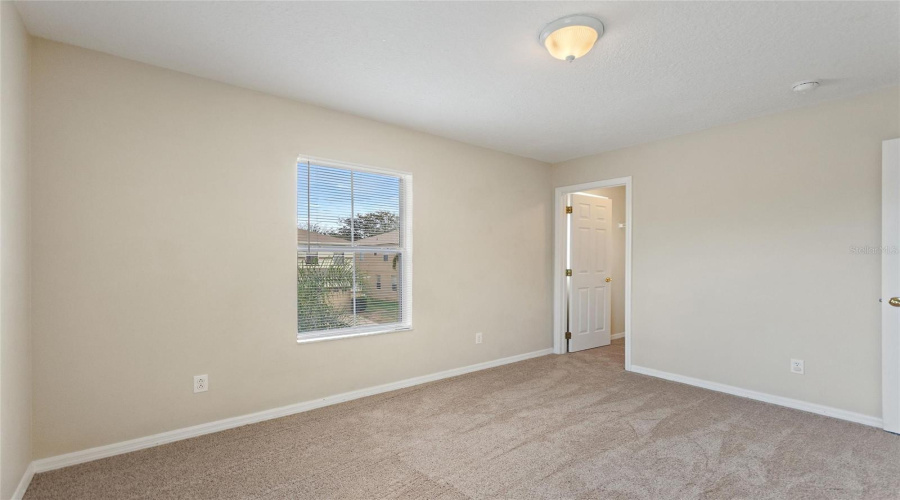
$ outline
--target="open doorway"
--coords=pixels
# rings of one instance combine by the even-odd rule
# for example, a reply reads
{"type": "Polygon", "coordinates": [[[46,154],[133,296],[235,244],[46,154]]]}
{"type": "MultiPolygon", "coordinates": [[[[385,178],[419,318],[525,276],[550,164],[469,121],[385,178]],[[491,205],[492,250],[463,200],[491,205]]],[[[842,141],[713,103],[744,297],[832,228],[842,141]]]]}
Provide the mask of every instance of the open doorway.
{"type": "Polygon", "coordinates": [[[631,236],[632,232],[631,207],[631,178],[627,177],[557,188],[555,194],[558,215],[555,220],[554,303],[554,352],[560,354],[606,346],[612,351],[624,351],[625,370],[630,370],[631,362],[631,236]]]}

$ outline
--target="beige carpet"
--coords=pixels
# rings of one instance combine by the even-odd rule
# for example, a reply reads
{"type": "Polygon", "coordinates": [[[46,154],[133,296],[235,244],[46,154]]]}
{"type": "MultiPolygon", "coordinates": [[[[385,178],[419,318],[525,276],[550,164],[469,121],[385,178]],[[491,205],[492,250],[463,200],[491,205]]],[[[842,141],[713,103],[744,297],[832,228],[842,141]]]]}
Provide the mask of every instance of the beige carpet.
{"type": "Polygon", "coordinates": [[[851,498],[900,499],[900,437],[872,428],[622,371],[624,353],[620,340],[612,346],[564,356],[548,356],[245,427],[37,475],[27,492],[25,499],[232,498],[277,499],[286,498],[514,498],[777,498],[800,499],[851,498]]]}

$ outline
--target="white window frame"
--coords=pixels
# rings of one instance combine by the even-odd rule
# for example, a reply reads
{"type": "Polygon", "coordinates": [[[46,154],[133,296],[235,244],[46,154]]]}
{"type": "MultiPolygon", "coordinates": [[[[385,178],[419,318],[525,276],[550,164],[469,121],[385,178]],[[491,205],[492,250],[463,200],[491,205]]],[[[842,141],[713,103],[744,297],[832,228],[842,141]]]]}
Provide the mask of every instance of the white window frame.
{"type": "MultiPolygon", "coordinates": [[[[400,216],[402,225],[401,232],[401,272],[405,279],[400,282],[401,292],[401,321],[396,323],[305,332],[296,332],[297,340],[299,344],[412,330],[413,326],[413,268],[412,264],[413,258],[413,182],[412,173],[309,156],[300,155],[294,165],[294,185],[297,186],[298,163],[305,162],[321,166],[394,176],[401,178],[400,216]]],[[[380,247],[372,247],[371,250],[381,252],[385,251],[394,252],[394,248],[380,247]]],[[[329,251],[328,247],[320,245],[319,249],[329,251]]],[[[346,247],[334,250],[346,252],[346,247]]],[[[295,310],[295,325],[298,311],[295,310]]],[[[367,249],[364,247],[353,247],[357,249],[367,249]]],[[[295,208],[297,200],[295,192],[295,208]]]]}

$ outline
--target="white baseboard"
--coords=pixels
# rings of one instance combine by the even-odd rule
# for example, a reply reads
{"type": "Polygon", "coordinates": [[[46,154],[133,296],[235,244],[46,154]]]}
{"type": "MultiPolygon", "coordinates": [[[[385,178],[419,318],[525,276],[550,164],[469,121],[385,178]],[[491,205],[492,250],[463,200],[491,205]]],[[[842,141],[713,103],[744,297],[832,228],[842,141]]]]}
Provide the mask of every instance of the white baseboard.
{"type": "Polygon", "coordinates": [[[623,332],[619,333],[613,334],[610,336],[611,340],[620,339],[625,337],[625,332],[623,332]]]}
{"type": "Polygon", "coordinates": [[[631,371],[637,373],[651,376],[715,391],[742,397],[826,416],[875,427],[882,428],[884,423],[881,418],[785,397],[773,395],[695,378],[671,373],[635,365],[631,365],[631,371]]]}
{"type": "Polygon", "coordinates": [[[135,439],[37,460],[32,463],[32,473],[38,473],[139,450],[237,427],[303,412],[364,397],[409,387],[542,356],[553,353],[551,348],[527,353],[399,381],[272,409],[175,430],[135,439]]]}
{"type": "Polygon", "coordinates": [[[23,498],[26,491],[35,473],[35,465],[32,461],[27,467],[23,476],[15,491],[12,496],[12,500],[20,500],[23,498]]]}

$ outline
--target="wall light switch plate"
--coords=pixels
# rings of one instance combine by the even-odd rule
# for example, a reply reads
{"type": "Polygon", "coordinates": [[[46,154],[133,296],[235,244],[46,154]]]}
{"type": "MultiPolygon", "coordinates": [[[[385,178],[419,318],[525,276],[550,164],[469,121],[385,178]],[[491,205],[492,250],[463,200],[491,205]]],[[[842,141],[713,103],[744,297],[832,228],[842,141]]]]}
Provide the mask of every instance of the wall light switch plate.
{"type": "Polygon", "coordinates": [[[791,359],[790,364],[790,369],[792,373],[799,374],[804,374],[804,361],[796,359],[791,359]]]}
{"type": "Polygon", "coordinates": [[[475,335],[475,343],[477,344],[481,344],[483,341],[483,336],[482,332],[477,332],[475,335]]]}
{"type": "Polygon", "coordinates": [[[195,393],[204,392],[208,391],[209,381],[208,375],[204,374],[205,375],[200,375],[194,376],[194,387],[193,392],[195,393]]]}

